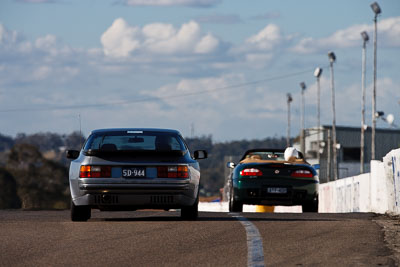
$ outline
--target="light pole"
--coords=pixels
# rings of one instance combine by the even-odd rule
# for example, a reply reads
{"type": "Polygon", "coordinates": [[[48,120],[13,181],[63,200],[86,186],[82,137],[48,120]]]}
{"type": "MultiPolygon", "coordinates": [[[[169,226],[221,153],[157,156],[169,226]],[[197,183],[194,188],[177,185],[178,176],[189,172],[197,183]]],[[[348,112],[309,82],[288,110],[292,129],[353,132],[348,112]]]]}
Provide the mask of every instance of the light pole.
{"type": "Polygon", "coordinates": [[[336,134],[336,125],[335,104],[335,100],[334,79],[333,64],[336,60],[336,57],[334,53],[335,52],[330,52],[329,51],[328,56],[330,62],[331,82],[331,90],[332,110],[333,119],[332,124],[332,136],[333,142],[332,146],[333,154],[333,176],[334,180],[337,180],[338,176],[337,171],[337,155],[336,134]]]}
{"type": "Polygon", "coordinates": [[[317,79],[317,137],[317,156],[318,164],[320,164],[320,77],[322,73],[323,69],[318,67],[317,67],[314,72],[314,75],[317,79]]]}
{"type": "Polygon", "coordinates": [[[362,97],[361,101],[362,106],[361,111],[362,116],[361,125],[361,133],[360,154],[360,173],[364,173],[364,152],[365,142],[364,138],[365,134],[365,99],[366,91],[365,84],[366,84],[365,80],[366,74],[365,76],[366,68],[366,43],[368,42],[369,38],[367,32],[363,31],[361,35],[363,39],[362,60],[362,97]]]}
{"type": "Polygon", "coordinates": [[[288,114],[288,118],[287,135],[287,147],[291,146],[290,145],[290,125],[291,121],[290,116],[290,104],[293,100],[291,94],[289,93],[287,93],[287,100],[288,114]]]}
{"type": "Polygon", "coordinates": [[[306,84],[303,82],[300,83],[301,91],[302,104],[301,123],[301,151],[304,155],[306,154],[305,149],[305,111],[305,105],[304,92],[306,89],[306,84]]]}
{"type": "Polygon", "coordinates": [[[371,159],[374,160],[375,158],[375,139],[376,119],[377,119],[375,115],[376,111],[376,90],[377,68],[377,17],[381,12],[381,10],[377,2],[371,3],[371,7],[375,15],[374,20],[375,29],[374,32],[374,68],[373,73],[374,71],[373,86],[372,108],[372,124],[371,143],[371,159]]]}

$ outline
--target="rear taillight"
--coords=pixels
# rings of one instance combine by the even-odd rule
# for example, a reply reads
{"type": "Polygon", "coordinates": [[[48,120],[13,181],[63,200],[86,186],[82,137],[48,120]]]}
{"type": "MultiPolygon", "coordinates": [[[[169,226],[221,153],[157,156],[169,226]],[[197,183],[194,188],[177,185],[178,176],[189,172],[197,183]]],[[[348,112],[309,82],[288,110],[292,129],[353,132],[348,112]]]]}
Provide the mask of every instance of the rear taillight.
{"type": "Polygon", "coordinates": [[[240,173],[241,176],[262,176],[262,172],[258,169],[252,168],[246,168],[248,169],[243,169],[240,173]]]}
{"type": "Polygon", "coordinates": [[[189,178],[188,166],[181,166],[177,165],[179,166],[158,166],[157,169],[157,177],[160,178],[189,178]]]}
{"type": "Polygon", "coordinates": [[[110,178],[111,176],[111,166],[98,166],[86,165],[82,165],[81,164],[79,177],[82,178],[110,178]]]}
{"type": "Polygon", "coordinates": [[[291,174],[292,177],[307,178],[312,178],[314,176],[312,172],[308,170],[295,170],[297,171],[293,171],[291,174]]]}

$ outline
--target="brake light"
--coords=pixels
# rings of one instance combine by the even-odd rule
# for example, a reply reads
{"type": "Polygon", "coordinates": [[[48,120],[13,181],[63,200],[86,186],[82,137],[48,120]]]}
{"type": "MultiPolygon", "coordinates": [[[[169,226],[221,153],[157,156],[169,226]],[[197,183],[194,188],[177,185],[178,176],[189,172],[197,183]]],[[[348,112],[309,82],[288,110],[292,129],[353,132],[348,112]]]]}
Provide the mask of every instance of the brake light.
{"type": "Polygon", "coordinates": [[[96,166],[86,165],[82,165],[81,164],[79,177],[82,178],[110,178],[111,176],[111,166],[96,166]]]}
{"type": "Polygon", "coordinates": [[[183,166],[177,165],[179,166],[158,166],[157,169],[157,177],[160,178],[189,178],[189,173],[188,168],[187,166],[183,166]]]}
{"type": "Polygon", "coordinates": [[[306,178],[312,178],[314,176],[312,172],[308,170],[297,170],[291,173],[292,178],[293,177],[306,178]]]}
{"type": "Polygon", "coordinates": [[[240,173],[241,176],[261,176],[262,174],[263,173],[259,170],[254,168],[249,168],[242,170],[240,173]]]}

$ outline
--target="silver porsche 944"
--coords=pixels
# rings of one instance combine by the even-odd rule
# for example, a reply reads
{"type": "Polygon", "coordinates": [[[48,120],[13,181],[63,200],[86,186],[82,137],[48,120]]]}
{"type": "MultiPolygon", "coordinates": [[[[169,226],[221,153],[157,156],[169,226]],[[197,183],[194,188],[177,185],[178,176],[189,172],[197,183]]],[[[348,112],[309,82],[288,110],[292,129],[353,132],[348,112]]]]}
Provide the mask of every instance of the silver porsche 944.
{"type": "Polygon", "coordinates": [[[71,221],[86,221],[91,218],[91,209],[95,209],[111,211],[117,210],[158,209],[180,209],[182,219],[195,220],[198,215],[200,168],[197,159],[205,159],[208,153],[204,150],[198,150],[191,154],[181,134],[177,130],[158,129],[124,128],[122,129],[102,129],[92,131],[80,151],[74,150],[67,150],[67,158],[72,159],[69,172],[69,180],[71,195],[71,221]]]}

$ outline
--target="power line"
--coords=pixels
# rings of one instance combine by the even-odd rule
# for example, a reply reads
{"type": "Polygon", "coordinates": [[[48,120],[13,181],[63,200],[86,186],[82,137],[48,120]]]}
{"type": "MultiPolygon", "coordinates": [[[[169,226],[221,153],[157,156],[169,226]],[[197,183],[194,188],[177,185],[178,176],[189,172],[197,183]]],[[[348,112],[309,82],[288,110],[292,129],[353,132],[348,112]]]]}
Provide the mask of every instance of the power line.
{"type": "Polygon", "coordinates": [[[304,71],[292,73],[287,74],[268,78],[249,82],[239,84],[199,91],[193,92],[182,93],[169,95],[170,96],[158,97],[152,96],[122,101],[110,102],[106,103],[88,104],[67,105],[59,106],[46,106],[26,107],[22,108],[0,109],[0,113],[20,112],[41,111],[67,110],[76,109],[82,109],[104,107],[109,106],[122,105],[132,103],[155,101],[176,98],[210,93],[220,91],[236,89],[242,87],[250,85],[258,84],[271,81],[280,80],[301,75],[307,73],[312,73],[312,70],[304,70],[304,71]]]}

